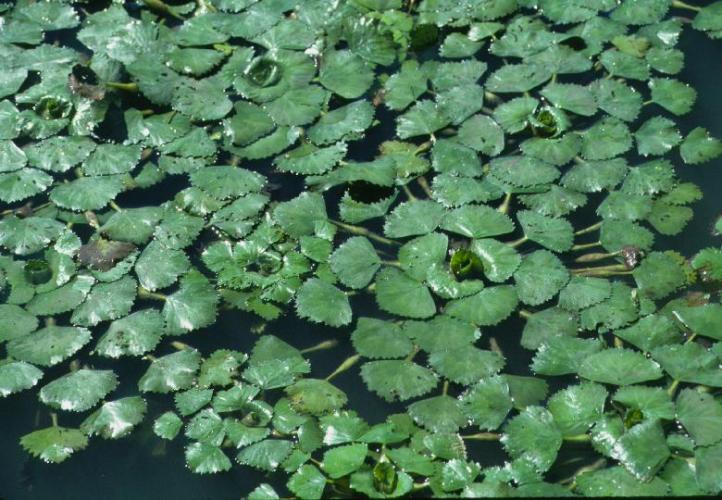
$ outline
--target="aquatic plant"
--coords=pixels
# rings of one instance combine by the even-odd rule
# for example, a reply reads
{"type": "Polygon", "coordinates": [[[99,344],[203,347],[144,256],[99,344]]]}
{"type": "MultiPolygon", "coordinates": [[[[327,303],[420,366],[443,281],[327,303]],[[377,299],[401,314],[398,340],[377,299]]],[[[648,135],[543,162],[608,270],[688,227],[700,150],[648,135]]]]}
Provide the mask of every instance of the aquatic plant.
{"type": "Polygon", "coordinates": [[[89,438],[121,439],[148,418],[159,439],[184,439],[187,466],[198,474],[222,472],[237,464],[289,475],[277,485],[260,484],[248,498],[275,498],[282,483],[298,498],[347,494],[388,497],[430,493],[435,496],[690,495],[722,492],[721,327],[722,250],[710,247],[688,257],[654,246],[655,234],[677,235],[689,221],[703,190],[676,177],[675,164],[698,165],[722,154],[722,144],[702,128],[681,131],[674,118],[691,111],[697,92],[676,77],[685,62],[676,42],[687,25],[718,39],[722,34],[722,1],[701,8],[675,0],[407,0],[202,0],[187,3],[20,1],[2,8],[0,100],[0,200],[7,204],[0,220],[0,344],[0,397],[39,387],[38,396],[50,413],[51,426],[27,433],[19,442],[31,455],[58,463],[89,445],[89,438]],[[333,348],[334,340],[277,335],[273,321],[285,314],[332,327],[351,325],[354,354],[324,379],[311,377],[309,353],[333,348]],[[259,336],[250,354],[227,349],[221,336],[210,353],[191,344],[229,308],[260,317],[259,336]],[[368,424],[353,409],[359,397],[335,387],[333,378],[357,365],[367,390],[405,410],[368,424]],[[148,363],[134,395],[114,397],[119,378],[105,360],[138,356],[148,363]],[[502,334],[534,353],[531,376],[503,373],[506,360],[494,337],[502,334]],[[563,445],[584,447],[586,460],[566,481],[544,482],[563,445]],[[509,459],[483,468],[468,443],[499,440],[509,459]],[[89,412],[79,427],[63,424],[65,412],[89,412]],[[165,402],[167,411],[148,416],[148,396],[165,402]],[[376,315],[356,312],[370,298],[378,304],[376,315]],[[516,315],[526,321],[520,332],[510,324],[516,315]]]}

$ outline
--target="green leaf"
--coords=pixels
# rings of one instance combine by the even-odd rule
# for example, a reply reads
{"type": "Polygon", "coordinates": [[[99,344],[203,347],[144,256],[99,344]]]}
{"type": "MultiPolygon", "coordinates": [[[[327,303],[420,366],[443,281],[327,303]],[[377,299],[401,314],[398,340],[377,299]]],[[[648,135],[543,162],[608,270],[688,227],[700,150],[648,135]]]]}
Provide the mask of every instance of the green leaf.
{"type": "Polygon", "coordinates": [[[661,368],[657,363],[645,357],[638,352],[627,349],[617,348],[613,349],[606,349],[587,357],[582,363],[578,372],[581,377],[597,382],[618,385],[629,385],[657,379],[663,375],[661,368]]]}
{"type": "Polygon", "coordinates": [[[501,441],[506,450],[512,458],[521,460],[529,464],[537,471],[543,472],[549,469],[554,462],[562,443],[562,434],[555,422],[552,413],[543,408],[536,406],[530,406],[506,424],[501,441]]]}
{"type": "Polygon", "coordinates": [[[337,141],[357,139],[361,137],[365,130],[371,126],[374,116],[375,110],[371,103],[365,100],[358,100],[351,103],[332,110],[321,116],[317,122],[307,130],[308,137],[314,143],[318,145],[324,145],[333,143],[337,141]]]}
{"type": "Polygon", "coordinates": [[[647,250],[651,248],[654,241],[654,236],[652,232],[636,223],[631,221],[617,220],[609,219],[604,221],[600,230],[600,241],[607,252],[617,252],[628,246],[636,247],[643,250],[647,250]]]}
{"type": "Polygon", "coordinates": [[[657,47],[651,47],[646,54],[646,59],[650,67],[662,73],[671,74],[677,74],[684,68],[684,53],[678,49],[657,47]]]}
{"type": "Polygon", "coordinates": [[[35,457],[39,458],[48,463],[61,463],[69,457],[76,451],[84,449],[88,443],[88,439],[80,430],[55,426],[32,432],[21,437],[20,442],[23,449],[35,457]]]}
{"type": "Polygon", "coordinates": [[[664,389],[657,387],[652,387],[637,385],[633,385],[619,388],[612,398],[615,401],[627,407],[628,409],[641,411],[644,419],[649,420],[659,419],[672,420],[675,418],[675,407],[670,397],[664,389]]]}
{"type": "Polygon", "coordinates": [[[640,93],[620,81],[612,79],[601,79],[594,82],[590,85],[590,89],[595,95],[599,108],[607,112],[612,116],[628,122],[633,121],[638,115],[641,109],[643,102],[640,93]]]}
{"type": "Polygon", "coordinates": [[[652,24],[661,21],[669,9],[672,2],[669,0],[624,0],[611,14],[612,19],[623,24],[634,25],[641,25],[652,24]]]}
{"type": "Polygon", "coordinates": [[[361,368],[361,375],[368,389],[374,392],[387,401],[392,401],[396,399],[402,401],[421,396],[429,392],[436,386],[438,381],[436,375],[430,370],[407,360],[381,360],[364,363],[361,368]]]}
{"type": "Polygon", "coordinates": [[[413,278],[419,281],[423,281],[429,273],[430,269],[437,265],[441,265],[446,259],[448,247],[448,237],[443,234],[434,232],[423,236],[418,237],[404,244],[399,250],[398,254],[399,264],[406,273],[413,278]]]}
{"type": "Polygon", "coordinates": [[[661,497],[669,495],[669,486],[661,479],[655,478],[648,482],[641,482],[622,467],[618,466],[590,472],[585,472],[577,477],[577,488],[583,495],[592,497],[597,496],[643,496],[661,497]]]}
{"type": "Polygon", "coordinates": [[[80,430],[89,436],[99,435],[105,439],[117,439],[127,435],[143,420],[147,407],[146,402],[139,396],[132,396],[105,403],[97,410],[85,419],[81,425],[80,430]]]}
{"type": "Polygon", "coordinates": [[[113,321],[106,332],[99,340],[95,348],[95,352],[105,357],[116,358],[123,356],[139,356],[154,349],[159,342],[163,331],[163,320],[161,315],[156,309],[145,309],[134,313],[121,319],[113,321]]]}
{"type": "Polygon", "coordinates": [[[290,478],[287,483],[288,489],[300,498],[305,498],[314,500],[322,498],[323,493],[327,481],[325,477],[314,465],[307,464],[300,467],[290,478]]]}
{"type": "Polygon", "coordinates": [[[182,350],[177,352],[154,359],[138,383],[139,389],[143,392],[150,392],[167,393],[189,388],[192,384],[196,373],[200,364],[200,352],[193,350],[182,350]]]}
{"type": "Polygon", "coordinates": [[[363,356],[374,359],[383,358],[398,358],[403,357],[410,353],[413,348],[413,344],[404,334],[400,327],[394,323],[373,318],[362,317],[358,319],[356,328],[351,336],[351,340],[356,351],[363,356]]]}
{"type": "Polygon", "coordinates": [[[572,311],[580,310],[602,302],[611,296],[611,285],[608,280],[599,278],[578,276],[573,276],[567,285],[560,293],[559,298],[559,305],[563,308],[572,311]]]}
{"type": "Polygon", "coordinates": [[[602,415],[608,394],[603,386],[592,383],[583,383],[568,387],[554,394],[548,401],[548,409],[562,434],[566,436],[572,436],[586,433],[589,429],[602,415]]]}
{"type": "Polygon", "coordinates": [[[198,379],[198,383],[200,387],[219,386],[226,386],[230,385],[237,374],[238,367],[247,359],[247,355],[234,351],[222,349],[214,352],[203,361],[198,379]]]}
{"type": "Polygon", "coordinates": [[[46,171],[60,173],[65,172],[87,159],[97,145],[86,137],[66,137],[59,136],[34,143],[25,148],[24,152],[15,147],[11,140],[0,144],[0,157],[4,164],[3,171],[17,170],[25,165],[25,156],[30,165],[46,171]]]}
{"type": "Polygon", "coordinates": [[[480,350],[472,346],[434,352],[429,357],[429,363],[436,372],[450,381],[466,385],[495,374],[504,367],[504,358],[496,352],[480,350]]]}
{"type": "Polygon", "coordinates": [[[201,80],[181,80],[172,92],[171,105],[173,109],[188,116],[195,121],[202,121],[217,120],[223,118],[231,111],[233,104],[225,93],[222,82],[218,78],[211,77],[201,80]]]}
{"type": "Polygon", "coordinates": [[[658,346],[677,343],[681,340],[681,336],[676,325],[666,316],[654,314],[642,318],[633,325],[629,327],[615,332],[615,335],[624,340],[647,352],[658,346]]]}
{"type": "Polygon", "coordinates": [[[67,411],[82,412],[94,407],[98,402],[117,387],[118,381],[116,374],[110,370],[93,370],[83,368],[65,375],[45,385],[39,392],[39,397],[41,401],[51,407],[67,411]]]}
{"type": "Polygon", "coordinates": [[[701,127],[695,127],[687,136],[680,147],[680,153],[685,163],[690,164],[697,164],[709,161],[717,157],[722,154],[722,142],[711,136],[707,130],[701,127]]]}
{"type": "Polygon", "coordinates": [[[283,172],[288,172],[305,175],[317,175],[322,174],[331,169],[341,161],[346,154],[347,150],[345,143],[340,142],[326,148],[318,148],[308,143],[286,153],[282,156],[276,158],[275,162],[279,170],[283,172]]]}
{"type": "Polygon", "coordinates": [[[547,138],[533,137],[524,141],[521,145],[521,150],[525,155],[544,160],[554,165],[560,166],[566,164],[574,158],[580,152],[582,145],[581,135],[571,132],[563,135],[557,138],[547,138]]]}
{"type": "Polygon", "coordinates": [[[633,275],[639,289],[644,295],[654,300],[664,298],[683,286],[687,283],[687,276],[685,268],[680,264],[678,256],[672,253],[652,252],[646,256],[639,266],[633,271],[633,275]]]}
{"type": "Polygon", "coordinates": [[[477,114],[466,120],[460,127],[458,131],[457,138],[460,143],[476,151],[488,156],[495,156],[502,152],[504,148],[504,133],[500,126],[491,118],[482,114],[477,114]]]}
{"type": "Polygon", "coordinates": [[[552,83],[543,88],[540,93],[556,106],[561,108],[583,116],[591,116],[595,114],[597,110],[597,105],[595,97],[590,90],[580,85],[574,84],[566,84],[552,83]]]}
{"type": "Polygon", "coordinates": [[[402,203],[396,207],[386,219],[384,226],[384,232],[388,237],[395,238],[399,238],[416,235],[420,235],[429,233],[438,227],[444,217],[445,211],[442,205],[435,202],[427,200],[417,200],[402,203]]]}
{"type": "Polygon", "coordinates": [[[351,99],[359,97],[365,93],[371,85],[374,79],[373,66],[351,52],[346,50],[339,51],[328,51],[324,55],[319,74],[320,82],[323,86],[344,98],[351,99]]]}
{"type": "Polygon", "coordinates": [[[521,211],[517,213],[517,218],[527,238],[538,243],[548,249],[557,252],[563,252],[568,250],[572,247],[574,236],[574,230],[570,223],[565,219],[548,217],[529,211],[521,211]]]}
{"type": "Polygon", "coordinates": [[[413,60],[407,60],[401,64],[400,71],[389,77],[384,84],[384,102],[391,110],[402,110],[412,103],[427,90],[427,77],[425,73],[419,69],[418,61],[413,60]]]}
{"type": "Polygon", "coordinates": [[[696,100],[697,92],[688,85],[677,80],[666,78],[656,78],[649,81],[649,87],[651,91],[651,96],[653,101],[668,111],[676,115],[682,115],[688,113],[696,100]]]}
{"type": "Polygon", "coordinates": [[[328,99],[329,93],[321,87],[314,85],[310,85],[302,88],[289,90],[277,99],[269,103],[264,106],[265,111],[269,114],[276,124],[283,126],[294,126],[305,125],[312,122],[321,112],[324,104],[328,99]]]}
{"type": "Polygon", "coordinates": [[[511,219],[505,214],[485,205],[465,205],[465,206],[452,210],[445,215],[441,223],[441,228],[447,231],[462,235],[471,238],[481,238],[509,233],[514,230],[514,225],[511,219]]]}
{"type": "Polygon", "coordinates": [[[690,389],[684,389],[680,393],[676,401],[677,412],[676,417],[693,438],[697,446],[707,446],[719,442],[722,438],[722,430],[719,425],[722,414],[722,405],[714,399],[711,395],[690,389]]]}
{"type": "Polygon", "coordinates": [[[85,175],[92,176],[101,176],[128,173],[132,171],[138,163],[141,157],[142,148],[137,145],[99,144],[96,148],[84,162],[82,167],[85,175]]]}
{"type": "Polygon", "coordinates": [[[653,357],[670,376],[681,381],[718,387],[722,386],[722,377],[720,373],[718,359],[714,354],[697,343],[692,342],[681,345],[670,345],[660,346],[652,350],[653,357]]]}
{"type": "Polygon", "coordinates": [[[670,454],[665,438],[661,423],[657,420],[647,420],[629,429],[621,436],[615,444],[611,455],[620,461],[628,471],[641,481],[647,481],[651,480],[668,459],[670,454]]]}
{"type": "Polygon", "coordinates": [[[176,393],[174,399],[176,408],[182,416],[188,416],[193,414],[205,406],[211,401],[213,394],[213,390],[209,389],[202,389],[194,387],[185,391],[176,393]]]}
{"type": "Polygon", "coordinates": [[[628,151],[632,145],[632,137],[628,128],[621,120],[614,118],[608,117],[601,120],[585,131],[582,137],[583,141],[582,148],[582,156],[588,160],[603,160],[612,158],[628,151]]]}
{"type": "Polygon", "coordinates": [[[520,63],[522,64],[508,64],[503,66],[494,72],[487,78],[486,86],[491,92],[508,93],[521,93],[529,91],[547,81],[552,76],[552,72],[548,67],[539,65],[520,63]]]}
{"type": "Polygon", "coordinates": [[[113,240],[125,241],[137,244],[141,244],[147,242],[151,237],[162,216],[162,210],[158,207],[142,207],[138,208],[123,209],[123,211],[113,213],[101,227],[100,230],[113,240]]]}
{"type": "Polygon", "coordinates": [[[12,304],[0,304],[0,323],[7,325],[7,329],[0,336],[0,341],[6,340],[10,340],[24,336],[36,330],[39,323],[38,319],[33,315],[16,305],[12,304]]]}
{"type": "Polygon", "coordinates": [[[108,283],[98,283],[91,289],[84,302],[75,309],[71,317],[71,322],[76,325],[87,326],[94,326],[103,321],[118,319],[128,314],[132,307],[136,297],[136,289],[137,285],[134,279],[127,275],[116,281],[108,283]]]}
{"type": "Polygon", "coordinates": [[[163,439],[170,440],[174,439],[182,427],[182,421],[175,413],[168,411],[156,419],[153,425],[153,432],[159,437],[163,439]]]}
{"type": "Polygon", "coordinates": [[[507,382],[502,377],[496,376],[483,378],[462,395],[460,400],[465,414],[471,419],[472,423],[482,429],[489,430],[495,430],[503,423],[513,406],[507,382]]]}
{"type": "Polygon", "coordinates": [[[515,249],[509,245],[490,238],[488,239],[478,239],[473,241],[471,247],[472,252],[481,260],[484,270],[485,276],[490,280],[497,283],[502,283],[509,279],[518,268],[521,262],[521,257],[515,249]]]}
{"type": "Polygon", "coordinates": [[[563,335],[558,335],[542,340],[531,367],[534,372],[543,375],[560,375],[577,373],[584,360],[591,355],[600,351],[603,347],[600,341],[593,339],[584,339],[563,335]]]}
{"type": "Polygon", "coordinates": [[[390,313],[412,318],[425,318],[433,316],[436,312],[436,306],[427,287],[420,282],[412,278],[405,273],[395,268],[385,268],[378,273],[375,281],[376,291],[376,300],[380,308],[390,313]]]}
{"type": "Polygon", "coordinates": [[[27,305],[28,312],[37,315],[52,315],[70,311],[79,305],[84,301],[95,281],[92,277],[85,275],[80,275],[68,283],[51,291],[36,295],[27,305]]]}
{"type": "Polygon", "coordinates": [[[186,463],[192,472],[200,474],[216,473],[230,470],[232,465],[230,460],[220,447],[204,442],[194,442],[187,446],[185,451],[186,463]]]}
{"type": "Polygon", "coordinates": [[[326,380],[314,379],[304,379],[298,381],[284,389],[294,410],[302,414],[310,414],[315,416],[319,416],[339,410],[347,403],[348,399],[345,393],[326,380]]]}
{"type": "Polygon", "coordinates": [[[548,340],[554,337],[563,336],[574,337],[577,333],[579,326],[579,321],[575,314],[556,307],[554,307],[535,312],[528,317],[522,333],[521,341],[521,345],[528,349],[537,349],[548,340]]]}
{"type": "Polygon", "coordinates": [[[362,236],[355,236],[350,238],[338,247],[329,258],[330,266],[334,273],[343,284],[351,288],[358,289],[365,287],[370,283],[377,271],[381,265],[381,260],[377,254],[375,249],[369,240],[362,236]]]}
{"type": "Polygon", "coordinates": [[[296,310],[300,317],[309,319],[314,322],[338,327],[350,323],[352,319],[352,311],[346,294],[331,284],[316,278],[311,278],[304,283],[299,290],[296,299],[296,310]]]}
{"type": "Polygon", "coordinates": [[[38,170],[30,168],[23,168],[16,171],[0,174],[0,200],[9,203],[13,203],[24,200],[47,190],[53,183],[52,177],[38,170]]]}
{"type": "Polygon", "coordinates": [[[561,183],[567,188],[586,193],[598,192],[605,189],[610,189],[619,184],[626,174],[628,169],[626,162],[622,159],[619,158],[610,160],[602,161],[585,162],[574,165],[562,178],[561,183]]]}
{"type": "Polygon", "coordinates": [[[514,274],[517,295],[520,301],[530,305],[538,305],[549,300],[565,286],[569,280],[569,272],[563,264],[553,253],[543,250],[539,250],[525,256],[514,274]]]}
{"type": "Polygon", "coordinates": [[[467,321],[476,325],[487,326],[495,325],[508,317],[517,308],[518,298],[513,286],[499,286],[489,287],[472,296],[448,302],[445,312],[451,316],[467,321]]]}
{"type": "Polygon", "coordinates": [[[298,237],[315,233],[314,232],[316,221],[325,221],[327,217],[325,205],[323,197],[317,193],[305,192],[292,200],[278,204],[273,212],[273,216],[276,221],[286,233],[293,237],[298,237]]]}
{"type": "Polygon", "coordinates": [[[208,326],[215,321],[217,312],[218,296],[215,290],[206,277],[196,270],[192,270],[181,278],[179,289],[170,295],[166,296],[162,312],[165,320],[166,333],[173,335],[183,334],[196,329],[208,326]]]}
{"type": "Polygon", "coordinates": [[[695,451],[695,457],[697,484],[705,491],[717,494],[722,490],[722,481],[719,476],[719,468],[722,463],[722,443],[718,443],[708,447],[698,447],[695,451]]]}
{"type": "Polygon", "coordinates": [[[63,224],[53,219],[37,216],[25,218],[19,218],[14,215],[4,216],[0,222],[0,246],[4,247],[11,252],[18,255],[29,255],[44,249],[54,240],[58,238],[63,230],[63,224]]]}
{"type": "Polygon", "coordinates": [[[506,131],[510,133],[516,133],[521,131],[527,127],[529,123],[529,117],[533,115],[539,105],[539,101],[531,97],[518,97],[502,103],[494,110],[493,116],[495,121],[506,131]]]}
{"type": "Polygon", "coordinates": [[[463,413],[461,404],[458,400],[447,395],[442,395],[418,401],[412,404],[408,408],[408,413],[416,423],[433,433],[455,433],[458,429],[468,425],[467,417],[463,413]]]}
{"type": "Polygon", "coordinates": [[[50,193],[49,197],[57,206],[75,211],[96,210],[103,208],[119,194],[124,189],[122,176],[104,176],[102,177],[82,177],[69,182],[57,185],[50,193]]]}
{"type": "Polygon", "coordinates": [[[518,187],[525,187],[546,184],[555,181],[560,175],[559,170],[555,167],[541,160],[526,156],[506,156],[492,159],[490,163],[491,167],[489,174],[495,180],[518,187]]]}
{"type": "Polygon", "coordinates": [[[64,327],[52,325],[38,330],[34,333],[17,338],[7,343],[7,354],[18,360],[46,367],[53,366],[67,359],[78,351],[91,340],[91,334],[88,329],[75,327],[64,327]]]}
{"type": "Polygon", "coordinates": [[[333,448],[325,452],[323,458],[323,468],[325,473],[329,475],[332,479],[337,479],[352,473],[360,468],[364,462],[368,452],[367,445],[358,443],[333,448]]]}
{"type": "Polygon", "coordinates": [[[692,25],[695,29],[706,32],[712,38],[720,38],[720,31],[722,31],[722,8],[719,2],[716,2],[702,7],[695,17],[692,25]]]}
{"type": "Polygon", "coordinates": [[[681,142],[682,138],[673,121],[663,117],[656,116],[651,118],[642,124],[635,133],[638,153],[643,156],[652,155],[663,155],[672,149],[681,142]]]}
{"type": "Polygon", "coordinates": [[[421,135],[430,135],[449,124],[450,120],[440,112],[437,104],[429,100],[422,100],[416,102],[411,108],[402,115],[398,116],[396,120],[397,124],[396,133],[399,138],[404,139],[421,135]]]}
{"type": "Polygon", "coordinates": [[[169,286],[175,282],[178,277],[188,271],[191,263],[183,251],[169,248],[167,248],[161,243],[154,241],[145,247],[135,265],[135,271],[141,286],[146,289],[152,291],[169,286]]]}
{"type": "Polygon", "coordinates": [[[23,361],[11,361],[0,363],[0,397],[5,397],[34,387],[43,376],[43,372],[39,369],[32,365],[23,361]]]}

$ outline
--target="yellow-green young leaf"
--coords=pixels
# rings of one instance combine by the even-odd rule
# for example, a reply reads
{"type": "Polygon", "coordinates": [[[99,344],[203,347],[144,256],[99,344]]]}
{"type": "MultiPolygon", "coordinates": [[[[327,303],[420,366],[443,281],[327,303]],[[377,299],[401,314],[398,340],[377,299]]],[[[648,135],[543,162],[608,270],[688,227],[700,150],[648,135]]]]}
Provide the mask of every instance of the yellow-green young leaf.
{"type": "Polygon", "coordinates": [[[364,462],[368,453],[367,444],[358,443],[333,448],[325,452],[323,458],[323,471],[333,479],[337,479],[352,473],[360,468],[364,462]]]}

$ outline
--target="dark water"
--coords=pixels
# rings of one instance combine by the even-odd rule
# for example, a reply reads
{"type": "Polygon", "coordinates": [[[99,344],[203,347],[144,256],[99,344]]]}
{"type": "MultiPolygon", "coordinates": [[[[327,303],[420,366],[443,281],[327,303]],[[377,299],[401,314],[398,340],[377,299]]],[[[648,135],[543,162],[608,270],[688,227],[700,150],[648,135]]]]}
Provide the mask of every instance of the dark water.
{"type": "MultiPolygon", "coordinates": [[[[35,392],[31,391],[0,400],[0,497],[8,499],[170,499],[241,498],[263,481],[277,484],[283,477],[263,474],[248,468],[236,466],[229,472],[210,476],[194,475],[185,468],[182,436],[170,443],[162,442],[151,433],[152,417],[128,438],[115,441],[93,439],[87,449],[60,465],[49,465],[28,457],[18,445],[20,435],[49,424],[49,412],[37,401],[35,392]]],[[[719,83],[722,79],[722,44],[709,40],[703,35],[689,30],[683,36],[679,47],[686,53],[687,64],[680,77],[698,90],[699,98],[694,110],[681,121],[682,132],[686,133],[697,125],[705,127],[715,136],[722,137],[722,100],[719,95],[719,83]]],[[[706,197],[695,205],[695,218],[679,237],[658,239],[658,248],[675,248],[687,255],[704,246],[719,246],[722,238],[711,236],[711,227],[722,210],[722,160],[700,166],[685,166],[677,160],[681,180],[695,182],[703,188],[706,197]]],[[[325,377],[353,351],[348,341],[349,331],[329,329],[296,320],[293,313],[267,325],[266,332],[274,334],[300,348],[309,347],[332,337],[341,341],[334,350],[309,354],[315,377],[325,377]]],[[[250,331],[257,322],[256,318],[241,312],[224,312],[214,327],[183,337],[184,341],[206,352],[222,347],[248,350],[258,336],[250,331]]],[[[351,370],[335,379],[335,383],[349,394],[349,406],[371,421],[377,421],[396,409],[366,391],[362,386],[357,370],[351,370]]],[[[507,357],[506,373],[526,375],[531,353],[517,346],[522,324],[510,319],[493,333],[507,357]]],[[[95,367],[113,367],[122,380],[130,381],[114,392],[114,398],[135,394],[134,384],[147,364],[139,360],[105,363],[93,357],[95,367]]],[[[470,450],[474,459],[486,466],[504,461],[498,443],[482,444],[470,450]]],[[[156,415],[168,408],[169,399],[152,395],[147,397],[150,417],[156,415]]],[[[353,310],[376,315],[376,308],[372,301],[354,296],[353,310]]],[[[77,425],[84,417],[63,413],[61,425],[77,425]]],[[[562,460],[579,454],[582,449],[565,447],[562,451],[562,460]]],[[[49,370],[48,379],[58,375],[49,370]]]]}

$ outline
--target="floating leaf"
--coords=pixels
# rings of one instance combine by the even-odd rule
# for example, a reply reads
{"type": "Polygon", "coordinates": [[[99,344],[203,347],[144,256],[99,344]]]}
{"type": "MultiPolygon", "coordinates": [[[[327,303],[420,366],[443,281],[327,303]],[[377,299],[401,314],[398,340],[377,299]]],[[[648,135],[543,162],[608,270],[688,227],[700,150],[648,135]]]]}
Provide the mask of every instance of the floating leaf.
{"type": "Polygon", "coordinates": [[[683,389],[676,400],[677,414],[677,419],[691,435],[698,446],[707,446],[719,442],[722,438],[722,431],[718,424],[722,415],[722,405],[709,395],[689,389],[683,389]]]}
{"type": "Polygon", "coordinates": [[[318,323],[323,323],[333,326],[341,326],[350,323],[352,318],[352,311],[346,294],[334,286],[319,279],[311,278],[304,283],[299,290],[296,300],[296,310],[300,316],[318,323]]]}
{"type": "Polygon", "coordinates": [[[553,464],[562,442],[562,434],[555,423],[553,415],[545,409],[537,406],[530,406],[512,420],[505,426],[502,438],[502,443],[511,457],[528,463],[540,472],[546,471],[553,464]]]}
{"type": "Polygon", "coordinates": [[[517,295],[520,301],[530,305],[538,305],[548,300],[558,293],[569,281],[569,273],[562,263],[553,253],[544,250],[540,250],[525,256],[514,274],[517,295]]]}
{"type": "Polygon", "coordinates": [[[355,236],[350,238],[338,247],[329,258],[331,268],[338,278],[343,284],[352,288],[359,289],[368,285],[371,281],[381,265],[381,260],[378,256],[375,249],[368,239],[362,236],[355,236]]]}
{"type": "Polygon", "coordinates": [[[32,455],[46,462],[53,463],[61,463],[69,457],[76,451],[84,449],[88,443],[88,438],[79,430],[55,426],[35,431],[25,435],[20,439],[20,443],[25,450],[32,455]]]}
{"type": "Polygon", "coordinates": [[[103,208],[123,190],[123,180],[121,176],[105,176],[101,177],[82,177],[69,182],[57,185],[50,193],[50,200],[60,207],[76,211],[93,210],[97,210],[103,208]]]}
{"type": "Polygon", "coordinates": [[[93,407],[118,385],[117,377],[112,370],[92,370],[83,368],[65,375],[44,386],[38,394],[41,401],[51,407],[68,411],[83,412],[93,407]]]}
{"type": "Polygon", "coordinates": [[[527,238],[538,243],[548,249],[557,252],[562,252],[570,249],[573,243],[574,235],[574,230],[570,223],[565,219],[557,219],[545,216],[529,211],[521,211],[517,213],[517,218],[527,238]]]}
{"type": "Polygon", "coordinates": [[[411,318],[426,318],[434,315],[436,311],[436,306],[427,287],[420,282],[415,280],[396,268],[386,268],[379,272],[376,278],[376,300],[380,308],[388,312],[411,318]]]}
{"type": "Polygon", "coordinates": [[[707,130],[701,127],[695,127],[687,136],[680,147],[681,156],[685,163],[690,164],[699,164],[713,159],[722,154],[722,143],[717,139],[711,136],[707,130]]]}
{"type": "Polygon", "coordinates": [[[449,212],[445,215],[441,223],[441,228],[447,231],[459,234],[471,238],[481,238],[509,233],[513,231],[514,225],[511,219],[505,214],[484,205],[466,205],[449,212]]]}
{"type": "Polygon", "coordinates": [[[606,349],[589,356],[584,360],[579,369],[579,376],[597,382],[618,385],[628,385],[661,378],[662,374],[660,366],[653,361],[646,358],[640,353],[627,349],[606,349]]]}
{"type": "Polygon", "coordinates": [[[218,298],[214,288],[210,284],[207,278],[194,269],[181,278],[180,289],[165,298],[163,309],[163,315],[165,319],[167,333],[177,335],[213,324],[216,317],[218,298]]]}
{"type": "Polygon", "coordinates": [[[230,460],[220,447],[204,442],[194,442],[187,446],[185,451],[186,461],[188,466],[193,473],[204,474],[221,472],[229,470],[232,465],[230,460]]]}
{"type": "Polygon", "coordinates": [[[397,136],[402,139],[422,135],[430,135],[449,124],[450,120],[440,112],[438,105],[431,101],[427,100],[422,100],[417,102],[405,113],[397,118],[397,136]]]}
{"type": "Polygon", "coordinates": [[[689,86],[677,80],[666,78],[658,78],[649,80],[649,86],[653,101],[672,113],[676,115],[682,115],[688,113],[691,109],[696,99],[697,95],[696,91],[689,86]]]}
{"type": "Polygon", "coordinates": [[[652,155],[662,155],[669,151],[681,142],[682,138],[678,131],[674,122],[666,118],[657,116],[650,119],[643,123],[635,133],[635,137],[639,154],[643,156],[652,155]]]}
{"type": "Polygon", "coordinates": [[[341,409],[347,402],[347,397],[345,393],[326,380],[314,379],[304,379],[296,382],[292,385],[285,388],[285,392],[289,399],[294,410],[302,414],[310,414],[316,416],[320,416],[341,409]]]}
{"type": "Polygon", "coordinates": [[[488,326],[497,324],[508,317],[516,308],[518,302],[518,298],[514,287],[508,286],[496,286],[487,288],[472,296],[449,302],[446,308],[445,312],[453,317],[468,321],[476,325],[488,326]]]}
{"type": "Polygon", "coordinates": [[[91,333],[87,328],[65,327],[51,325],[24,336],[11,340],[7,345],[8,354],[18,360],[42,366],[53,366],[67,359],[74,354],[90,341],[91,333]]]}
{"type": "Polygon", "coordinates": [[[0,364],[0,397],[6,397],[12,394],[34,387],[43,376],[43,372],[31,364],[21,361],[10,361],[0,364]]]}
{"type": "Polygon", "coordinates": [[[452,433],[457,431],[461,427],[469,425],[458,400],[446,395],[442,395],[418,401],[410,405],[408,409],[408,414],[413,418],[415,422],[433,433],[452,433]]]}
{"type": "Polygon", "coordinates": [[[506,244],[494,239],[477,239],[472,242],[471,249],[477,257],[481,260],[484,270],[485,276],[490,280],[498,283],[502,283],[511,277],[518,268],[521,262],[521,257],[515,249],[506,244]]]}
{"type": "Polygon", "coordinates": [[[149,367],[138,383],[139,389],[143,392],[154,392],[165,393],[172,392],[190,387],[200,364],[200,354],[194,350],[182,350],[177,352],[154,359],[149,367]]]}
{"type": "Polygon", "coordinates": [[[86,418],[80,426],[80,430],[89,436],[99,435],[106,439],[117,439],[128,435],[132,430],[136,426],[142,421],[147,408],[145,401],[140,396],[133,396],[105,403],[101,407],[86,418]]]}
{"type": "Polygon", "coordinates": [[[401,360],[381,360],[364,363],[361,368],[361,375],[366,385],[369,389],[388,401],[397,399],[402,401],[423,395],[432,390],[437,384],[437,377],[432,371],[409,361],[401,360]]]}
{"type": "Polygon", "coordinates": [[[382,358],[397,358],[405,356],[411,352],[413,345],[409,339],[404,334],[399,326],[394,323],[373,318],[362,317],[358,319],[357,326],[352,334],[351,339],[354,347],[359,354],[373,359],[382,358]]]}

